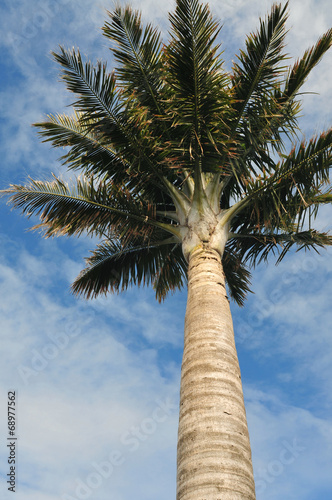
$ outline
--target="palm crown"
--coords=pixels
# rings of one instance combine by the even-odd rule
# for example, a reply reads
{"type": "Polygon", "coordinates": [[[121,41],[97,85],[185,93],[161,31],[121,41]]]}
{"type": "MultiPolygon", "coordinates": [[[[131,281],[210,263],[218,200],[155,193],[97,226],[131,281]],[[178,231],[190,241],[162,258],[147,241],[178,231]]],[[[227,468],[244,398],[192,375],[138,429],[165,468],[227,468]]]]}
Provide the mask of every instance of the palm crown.
{"type": "Polygon", "coordinates": [[[68,51],[61,47],[54,57],[62,67],[62,76],[69,90],[75,94],[74,115],[51,115],[46,122],[36,124],[43,138],[54,146],[68,148],[61,159],[68,167],[81,173],[74,187],[56,178],[51,182],[32,181],[24,186],[13,185],[5,191],[13,204],[27,214],[39,214],[45,235],[79,235],[84,232],[103,239],[87,260],[87,266],[72,284],[74,292],[94,297],[102,292],[124,290],[131,284],[153,283],[158,299],[185,284],[188,259],[194,245],[208,244],[223,254],[223,267],[230,295],[241,305],[249,288],[249,267],[277,252],[279,262],[292,247],[317,249],[332,242],[332,236],[313,229],[308,223],[316,214],[319,205],[332,201],[329,173],[331,162],[331,129],[307,142],[297,143],[297,117],[300,111],[299,92],[308,75],[332,43],[331,29],[291,67],[286,68],[284,46],[287,5],[274,5],[269,16],[261,21],[257,32],[248,36],[244,47],[230,73],[224,69],[217,42],[220,28],[207,7],[194,0],[177,0],[175,12],[170,15],[171,32],[168,44],[162,44],[160,33],[150,25],[143,27],[139,13],[128,8],[117,7],[103,27],[103,33],[112,43],[112,50],[118,64],[114,72],[108,74],[106,64],[84,62],[78,50],[68,51]],[[219,228],[226,228],[221,238],[219,228]]]}

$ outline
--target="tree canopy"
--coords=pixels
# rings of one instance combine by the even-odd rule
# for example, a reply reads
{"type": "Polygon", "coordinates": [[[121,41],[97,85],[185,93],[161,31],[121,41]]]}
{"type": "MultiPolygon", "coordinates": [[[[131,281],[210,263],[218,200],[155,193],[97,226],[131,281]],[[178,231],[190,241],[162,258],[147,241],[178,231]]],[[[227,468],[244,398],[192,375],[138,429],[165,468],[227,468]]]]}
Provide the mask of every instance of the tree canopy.
{"type": "Polygon", "coordinates": [[[162,43],[160,31],[150,24],[143,25],[140,13],[128,7],[118,7],[108,14],[103,30],[116,61],[116,68],[109,73],[106,63],[84,61],[78,49],[68,50],[62,47],[52,54],[62,69],[62,78],[69,91],[75,95],[72,115],[50,115],[45,122],[35,124],[43,140],[55,147],[66,148],[61,160],[69,169],[79,173],[76,185],[69,185],[59,178],[46,182],[32,180],[26,185],[14,185],[2,192],[10,195],[10,202],[29,216],[37,213],[42,221],[35,228],[42,229],[46,237],[87,233],[102,239],[87,261],[87,265],[73,284],[73,292],[90,297],[109,291],[121,291],[133,284],[153,284],[158,300],[186,283],[188,253],[182,244],[188,236],[188,228],[200,224],[199,238],[203,242],[211,236],[211,227],[227,227],[227,240],[222,251],[224,272],[231,297],[241,305],[250,289],[250,268],[273,254],[279,263],[290,249],[317,249],[332,243],[332,236],[311,227],[320,205],[332,202],[330,178],[332,128],[306,141],[302,140],[298,120],[301,107],[301,89],[311,71],[332,44],[332,30],[328,31],[291,66],[287,66],[285,43],[288,4],[274,4],[269,15],[260,21],[257,31],[249,35],[230,72],[225,69],[219,42],[223,31],[208,7],[197,0],[177,0],[174,12],[170,14],[170,38],[162,43]]]}

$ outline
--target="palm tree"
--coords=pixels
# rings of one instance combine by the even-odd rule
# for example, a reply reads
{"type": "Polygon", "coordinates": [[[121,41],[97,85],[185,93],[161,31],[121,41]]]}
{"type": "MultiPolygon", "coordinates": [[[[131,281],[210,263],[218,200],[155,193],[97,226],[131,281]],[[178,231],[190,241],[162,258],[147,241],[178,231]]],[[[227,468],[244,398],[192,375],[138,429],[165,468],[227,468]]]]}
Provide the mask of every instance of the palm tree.
{"type": "Polygon", "coordinates": [[[108,292],[119,292],[131,285],[152,284],[158,299],[187,284],[188,290],[181,383],[178,454],[177,500],[255,499],[255,492],[250,447],[239,366],[227,293],[241,306],[250,288],[250,268],[272,255],[278,255],[277,263],[292,249],[316,249],[332,244],[332,237],[311,227],[320,205],[332,202],[329,174],[331,163],[331,129],[307,141],[299,142],[298,116],[300,109],[300,90],[308,75],[332,44],[331,29],[291,67],[286,67],[284,47],[287,5],[273,4],[271,12],[259,25],[257,32],[250,35],[230,73],[224,69],[217,40],[221,28],[207,7],[196,0],[177,0],[175,11],[170,14],[170,39],[162,45],[160,33],[152,25],[143,26],[139,12],[120,7],[109,13],[102,32],[112,43],[112,50],[118,65],[114,72],[108,73],[105,63],[84,62],[79,51],[61,49],[52,55],[62,67],[62,79],[75,96],[73,116],[51,115],[46,122],[36,124],[42,137],[56,147],[67,147],[62,162],[80,174],[74,187],[55,177],[50,183],[32,180],[26,185],[13,185],[2,192],[10,196],[10,202],[28,216],[38,214],[42,222],[34,228],[41,228],[45,237],[88,234],[101,240],[72,286],[73,292],[89,298],[108,292]]]}

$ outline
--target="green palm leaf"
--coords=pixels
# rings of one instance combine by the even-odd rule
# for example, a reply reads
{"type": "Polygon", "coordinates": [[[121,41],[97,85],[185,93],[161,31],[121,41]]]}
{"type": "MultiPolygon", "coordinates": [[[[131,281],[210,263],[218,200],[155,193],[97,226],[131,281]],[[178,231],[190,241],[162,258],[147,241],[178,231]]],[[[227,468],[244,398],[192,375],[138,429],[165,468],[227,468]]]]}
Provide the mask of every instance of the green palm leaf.
{"type": "MultiPolygon", "coordinates": [[[[160,301],[165,299],[168,293],[182,288],[187,280],[187,264],[183,256],[181,247],[173,238],[163,241],[151,241],[148,248],[143,240],[139,246],[138,241],[127,246],[123,246],[120,242],[108,240],[98,246],[87,260],[87,266],[74,281],[72,288],[74,293],[83,295],[87,298],[96,297],[100,294],[109,292],[109,291],[118,293],[125,290],[134,285],[140,286],[152,284],[156,294],[156,298],[160,301]]],[[[226,280],[231,297],[240,305],[243,305],[245,297],[249,290],[250,280],[250,273],[241,262],[238,255],[227,247],[223,259],[223,263],[226,280]]]]}
{"type": "Polygon", "coordinates": [[[304,55],[297,61],[289,71],[282,96],[282,100],[287,103],[291,99],[295,97],[306,80],[312,70],[319,62],[328,49],[332,46],[332,29],[329,29],[324,35],[320,37],[316,44],[309,49],[305,51],[304,55]]]}
{"type": "Polygon", "coordinates": [[[110,18],[110,22],[106,22],[103,28],[103,32],[105,36],[117,44],[117,48],[111,47],[115,57],[120,64],[117,70],[117,75],[126,93],[131,99],[134,94],[137,100],[144,106],[148,106],[151,111],[159,115],[163,115],[159,94],[163,84],[161,77],[161,48],[160,33],[149,24],[143,29],[139,11],[134,11],[128,7],[117,7],[114,12],[107,12],[110,18]]]}
{"type": "Polygon", "coordinates": [[[260,27],[258,31],[248,36],[246,42],[246,50],[241,52],[238,58],[240,62],[233,64],[232,82],[233,112],[230,116],[228,144],[228,154],[224,154],[223,163],[229,163],[228,173],[232,178],[228,186],[228,197],[241,194],[244,183],[254,172],[269,170],[270,166],[267,141],[273,139],[269,123],[281,114],[279,106],[273,99],[273,95],[279,86],[278,78],[284,70],[284,61],[286,57],[283,52],[285,33],[285,25],[287,18],[287,3],[283,7],[279,4],[274,4],[271,13],[264,21],[260,19],[260,27]]]}
{"type": "MultiPolygon", "coordinates": [[[[156,202],[160,191],[166,191],[163,183],[150,167],[149,161],[143,153],[143,158],[133,153],[131,149],[118,144],[113,144],[114,135],[108,136],[105,132],[104,126],[101,128],[96,120],[87,121],[80,113],[76,113],[71,117],[64,115],[48,116],[49,121],[33,124],[40,129],[39,134],[44,138],[44,142],[51,142],[54,147],[66,147],[70,150],[60,158],[70,169],[82,170],[85,174],[97,177],[109,177],[116,183],[121,183],[127,182],[128,187],[142,194],[152,194],[156,202]]],[[[139,148],[137,134],[133,141],[135,145],[135,152],[139,148]]],[[[158,156],[158,151],[149,156],[158,156]]]]}
{"type": "Polygon", "coordinates": [[[196,0],[178,0],[174,14],[170,15],[172,38],[166,53],[166,66],[168,74],[168,82],[171,86],[172,98],[169,103],[174,119],[174,124],[178,126],[182,141],[190,155],[203,153],[205,143],[211,144],[211,140],[215,126],[216,115],[220,116],[223,111],[227,112],[229,100],[225,87],[227,77],[221,69],[222,64],[218,55],[219,47],[214,44],[220,29],[210,13],[208,6],[203,6],[196,0]],[[186,137],[185,143],[183,133],[186,137]]]}
{"type": "Polygon", "coordinates": [[[245,185],[246,195],[238,204],[238,213],[234,205],[234,213],[238,215],[233,222],[233,232],[240,229],[246,232],[255,228],[260,230],[265,226],[273,231],[280,228],[285,229],[290,224],[295,224],[297,219],[302,218],[306,215],[311,206],[317,204],[314,196],[323,194],[322,189],[330,184],[329,175],[332,158],[332,129],[312,139],[307,143],[303,142],[279,163],[275,165],[273,174],[269,176],[260,176],[245,185]]]}
{"type": "Polygon", "coordinates": [[[62,77],[66,84],[68,89],[80,97],[73,105],[80,111],[87,114],[89,118],[107,119],[116,124],[119,120],[118,115],[120,105],[119,102],[114,73],[108,73],[106,64],[98,62],[96,68],[88,61],[84,63],[79,50],[75,50],[69,51],[60,46],[60,53],[53,52],[54,59],[63,66],[62,77]]]}
{"type": "Polygon", "coordinates": [[[163,242],[152,241],[147,248],[145,241],[136,237],[135,241],[124,247],[120,242],[108,240],[98,246],[93,253],[87,260],[87,267],[82,271],[73,284],[72,288],[74,293],[83,295],[87,297],[95,297],[102,293],[123,291],[133,285],[153,284],[155,289],[158,300],[164,299],[168,292],[182,287],[186,276],[186,263],[182,255],[181,247],[175,240],[169,239],[163,242]]]}
{"type": "Polygon", "coordinates": [[[133,235],[140,234],[148,240],[154,228],[160,228],[166,233],[177,235],[176,226],[155,220],[155,207],[145,204],[141,200],[133,198],[125,187],[122,189],[112,183],[99,181],[96,189],[93,178],[82,177],[77,180],[76,186],[71,188],[57,177],[53,182],[44,182],[31,180],[30,184],[26,186],[13,185],[1,193],[10,195],[10,201],[15,208],[21,209],[23,214],[30,215],[39,215],[42,222],[32,229],[44,229],[46,237],[64,235],[80,235],[84,232],[93,235],[114,235],[114,237],[126,235],[127,239],[133,235]]]}
{"type": "Polygon", "coordinates": [[[276,234],[268,233],[263,234],[259,233],[255,233],[246,235],[237,234],[229,243],[229,247],[237,254],[240,261],[254,267],[263,261],[267,261],[271,254],[278,257],[276,264],[280,263],[288,252],[294,247],[298,251],[304,249],[310,250],[311,249],[317,252],[320,248],[324,248],[327,245],[332,245],[332,237],[327,233],[314,230],[306,230],[308,231],[283,233],[276,234]]]}
{"type": "Polygon", "coordinates": [[[233,76],[232,80],[234,93],[234,98],[237,103],[235,107],[238,115],[235,124],[236,128],[243,118],[244,114],[249,115],[251,110],[250,105],[252,100],[254,106],[259,106],[259,98],[272,91],[277,78],[284,71],[285,67],[282,64],[286,57],[281,51],[284,47],[285,29],[285,25],[287,18],[287,10],[288,2],[283,6],[276,4],[273,5],[271,13],[265,21],[261,20],[259,29],[257,33],[249,35],[246,41],[246,51],[241,51],[239,58],[239,64],[235,63],[233,67],[233,76]]]}
{"type": "Polygon", "coordinates": [[[270,140],[272,148],[283,147],[282,138],[282,133],[291,140],[297,132],[297,117],[301,108],[301,103],[296,100],[302,87],[311,71],[319,62],[327,50],[331,47],[332,39],[332,30],[328,30],[317,42],[314,46],[305,51],[304,55],[289,70],[284,84],[276,87],[273,94],[273,98],[267,101],[273,106],[267,114],[266,124],[262,121],[258,123],[257,130],[259,142],[263,140],[270,140]]]}
{"type": "Polygon", "coordinates": [[[248,292],[251,292],[250,285],[251,274],[243,262],[241,262],[241,255],[235,251],[229,242],[226,246],[222,260],[224,273],[230,296],[239,306],[243,306],[248,292]]]}
{"type": "Polygon", "coordinates": [[[71,149],[67,153],[60,158],[70,169],[83,169],[85,173],[100,176],[108,175],[113,178],[123,178],[127,168],[131,166],[110,146],[103,135],[98,134],[97,130],[91,131],[92,125],[83,120],[81,114],[76,113],[71,117],[64,115],[48,116],[49,121],[35,124],[33,125],[41,129],[38,133],[44,138],[44,142],[51,142],[54,147],[68,147],[71,149]]]}

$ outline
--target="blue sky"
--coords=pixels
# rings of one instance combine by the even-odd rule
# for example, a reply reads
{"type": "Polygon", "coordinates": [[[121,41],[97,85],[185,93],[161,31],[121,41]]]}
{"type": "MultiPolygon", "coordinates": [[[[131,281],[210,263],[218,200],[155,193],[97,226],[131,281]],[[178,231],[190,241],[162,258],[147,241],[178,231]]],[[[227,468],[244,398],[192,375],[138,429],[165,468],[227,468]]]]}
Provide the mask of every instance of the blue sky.
{"type": "MultiPolygon", "coordinates": [[[[18,394],[18,478],[16,500],[130,500],[164,500],[175,497],[175,474],[178,395],[186,292],[177,293],[159,305],[150,289],[133,289],[124,294],[88,302],[74,298],[68,287],[82,267],[94,243],[87,239],[62,239],[42,240],[37,233],[27,232],[30,222],[0,202],[0,302],[1,314],[0,415],[1,436],[6,436],[6,399],[8,390],[15,389],[18,394]]],[[[320,255],[305,253],[290,255],[279,267],[262,265],[254,271],[253,290],[244,308],[232,307],[250,431],[258,500],[327,500],[331,498],[332,436],[331,402],[332,370],[332,280],[332,251],[328,250],[320,255]]],[[[0,71],[1,189],[11,182],[22,183],[30,176],[48,180],[51,172],[64,175],[64,169],[57,160],[60,153],[41,143],[31,125],[49,113],[63,112],[72,99],[58,78],[58,68],[49,55],[60,43],[67,47],[77,46],[91,59],[108,59],[112,69],[111,56],[100,29],[105,18],[105,8],[112,9],[113,2],[61,0],[0,0],[0,71]]],[[[259,16],[264,16],[272,2],[259,0],[212,1],[210,5],[224,25],[221,35],[228,68],[248,32],[255,28],[259,16]]],[[[291,58],[299,57],[332,23],[330,0],[290,0],[288,48],[291,58]]],[[[332,52],[315,69],[304,90],[320,94],[305,95],[301,125],[307,138],[331,124],[332,81],[332,52]]],[[[166,13],[174,3],[169,1],[136,0],[131,3],[142,9],[144,18],[157,24],[167,33],[166,13]]],[[[12,498],[5,479],[8,470],[6,445],[0,440],[1,499],[12,498]]],[[[317,220],[318,229],[331,230],[332,210],[326,206],[317,220]]]]}

